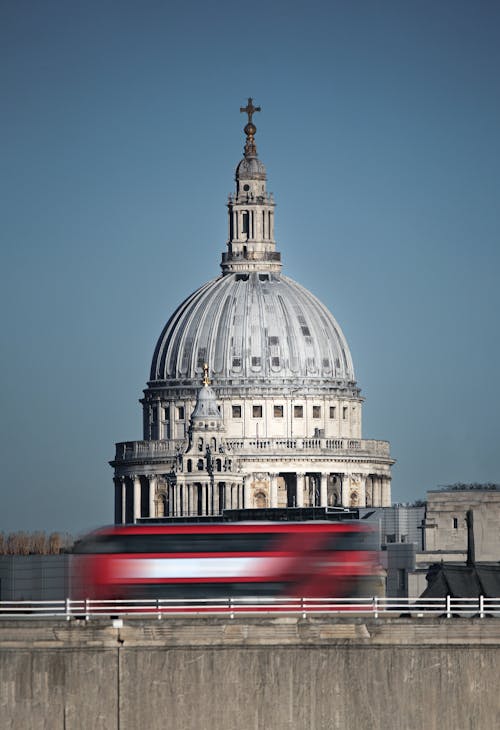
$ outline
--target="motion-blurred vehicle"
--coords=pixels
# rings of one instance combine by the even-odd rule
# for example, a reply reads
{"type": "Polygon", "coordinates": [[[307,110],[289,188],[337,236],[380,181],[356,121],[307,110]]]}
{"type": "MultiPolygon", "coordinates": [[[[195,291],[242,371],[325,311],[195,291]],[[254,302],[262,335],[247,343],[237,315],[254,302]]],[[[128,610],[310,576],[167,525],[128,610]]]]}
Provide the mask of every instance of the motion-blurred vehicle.
{"type": "Polygon", "coordinates": [[[383,595],[383,574],[379,560],[378,530],[359,522],[314,522],[296,523],[237,523],[126,525],[101,528],[78,541],[74,549],[72,576],[72,597],[107,600],[130,599],[195,599],[281,597],[341,598],[383,595]]]}

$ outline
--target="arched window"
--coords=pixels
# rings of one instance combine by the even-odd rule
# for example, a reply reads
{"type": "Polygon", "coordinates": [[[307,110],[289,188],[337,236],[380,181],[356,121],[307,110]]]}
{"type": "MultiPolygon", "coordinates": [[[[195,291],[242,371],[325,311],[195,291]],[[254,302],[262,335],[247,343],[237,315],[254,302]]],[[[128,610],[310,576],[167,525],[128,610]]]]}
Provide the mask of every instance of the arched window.
{"type": "Polygon", "coordinates": [[[199,459],[197,465],[198,472],[199,471],[203,471],[204,467],[204,463],[203,459],[199,459]]]}
{"type": "Polygon", "coordinates": [[[203,439],[204,438],[200,437],[198,439],[198,449],[200,452],[203,451],[203,439]]]}
{"type": "Polygon", "coordinates": [[[189,459],[187,461],[187,470],[188,472],[192,472],[192,461],[193,460],[189,459]]]}

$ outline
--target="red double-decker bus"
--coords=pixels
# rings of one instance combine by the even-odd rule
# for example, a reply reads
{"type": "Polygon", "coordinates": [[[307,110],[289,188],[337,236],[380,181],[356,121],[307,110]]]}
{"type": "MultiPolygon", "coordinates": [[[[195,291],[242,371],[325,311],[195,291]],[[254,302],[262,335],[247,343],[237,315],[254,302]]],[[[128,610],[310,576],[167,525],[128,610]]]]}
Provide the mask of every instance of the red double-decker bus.
{"type": "Polygon", "coordinates": [[[76,543],[74,551],[73,597],[109,600],[122,599],[185,599],[285,597],[356,597],[381,595],[383,582],[379,559],[378,532],[368,525],[358,522],[314,522],[296,523],[232,523],[136,525],[115,526],[99,529],[76,543]]]}

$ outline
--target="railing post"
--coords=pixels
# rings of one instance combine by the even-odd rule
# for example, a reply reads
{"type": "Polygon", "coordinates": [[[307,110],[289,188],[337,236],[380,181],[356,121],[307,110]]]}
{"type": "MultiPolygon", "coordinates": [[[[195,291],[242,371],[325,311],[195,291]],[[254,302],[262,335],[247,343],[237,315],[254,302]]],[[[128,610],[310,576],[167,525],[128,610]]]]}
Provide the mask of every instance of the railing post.
{"type": "Polygon", "coordinates": [[[379,597],[375,596],[373,598],[373,606],[374,618],[378,619],[378,598],[379,597]]]}
{"type": "Polygon", "coordinates": [[[481,595],[479,597],[479,616],[481,619],[484,618],[484,597],[485,596],[481,595]]]}
{"type": "Polygon", "coordinates": [[[85,600],[85,620],[88,621],[89,619],[89,600],[87,597],[85,600]]]}
{"type": "Polygon", "coordinates": [[[306,617],[305,604],[305,600],[302,596],[301,601],[302,618],[305,619],[306,617]]]}
{"type": "Polygon", "coordinates": [[[233,601],[231,597],[229,599],[230,618],[230,619],[234,619],[234,613],[232,609],[232,605],[233,601]]]}
{"type": "Polygon", "coordinates": [[[446,614],[447,618],[451,618],[451,599],[450,595],[447,595],[446,598],[446,614]]]}
{"type": "Polygon", "coordinates": [[[157,598],[156,603],[157,619],[159,620],[161,619],[160,604],[160,600],[158,599],[157,598]]]}
{"type": "Polygon", "coordinates": [[[69,621],[70,619],[70,599],[66,597],[65,606],[66,620],[69,621]]]}

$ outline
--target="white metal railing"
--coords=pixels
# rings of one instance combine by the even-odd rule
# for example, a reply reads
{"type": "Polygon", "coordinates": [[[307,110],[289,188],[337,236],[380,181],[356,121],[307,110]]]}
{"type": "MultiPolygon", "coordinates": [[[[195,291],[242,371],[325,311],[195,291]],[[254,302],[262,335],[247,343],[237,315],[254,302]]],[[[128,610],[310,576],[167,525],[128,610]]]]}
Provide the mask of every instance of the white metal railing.
{"type": "Polygon", "coordinates": [[[448,596],[441,598],[393,598],[389,597],[345,598],[251,598],[170,599],[74,600],[69,598],[51,601],[0,601],[0,620],[10,618],[23,619],[48,617],[65,619],[130,616],[143,617],[151,616],[159,618],[171,615],[190,615],[225,614],[233,618],[235,614],[261,614],[267,612],[276,612],[306,616],[312,614],[364,615],[375,618],[405,616],[419,618],[436,616],[450,618],[459,616],[471,618],[500,617],[500,598],[487,598],[482,596],[474,598],[452,598],[448,596]]]}

